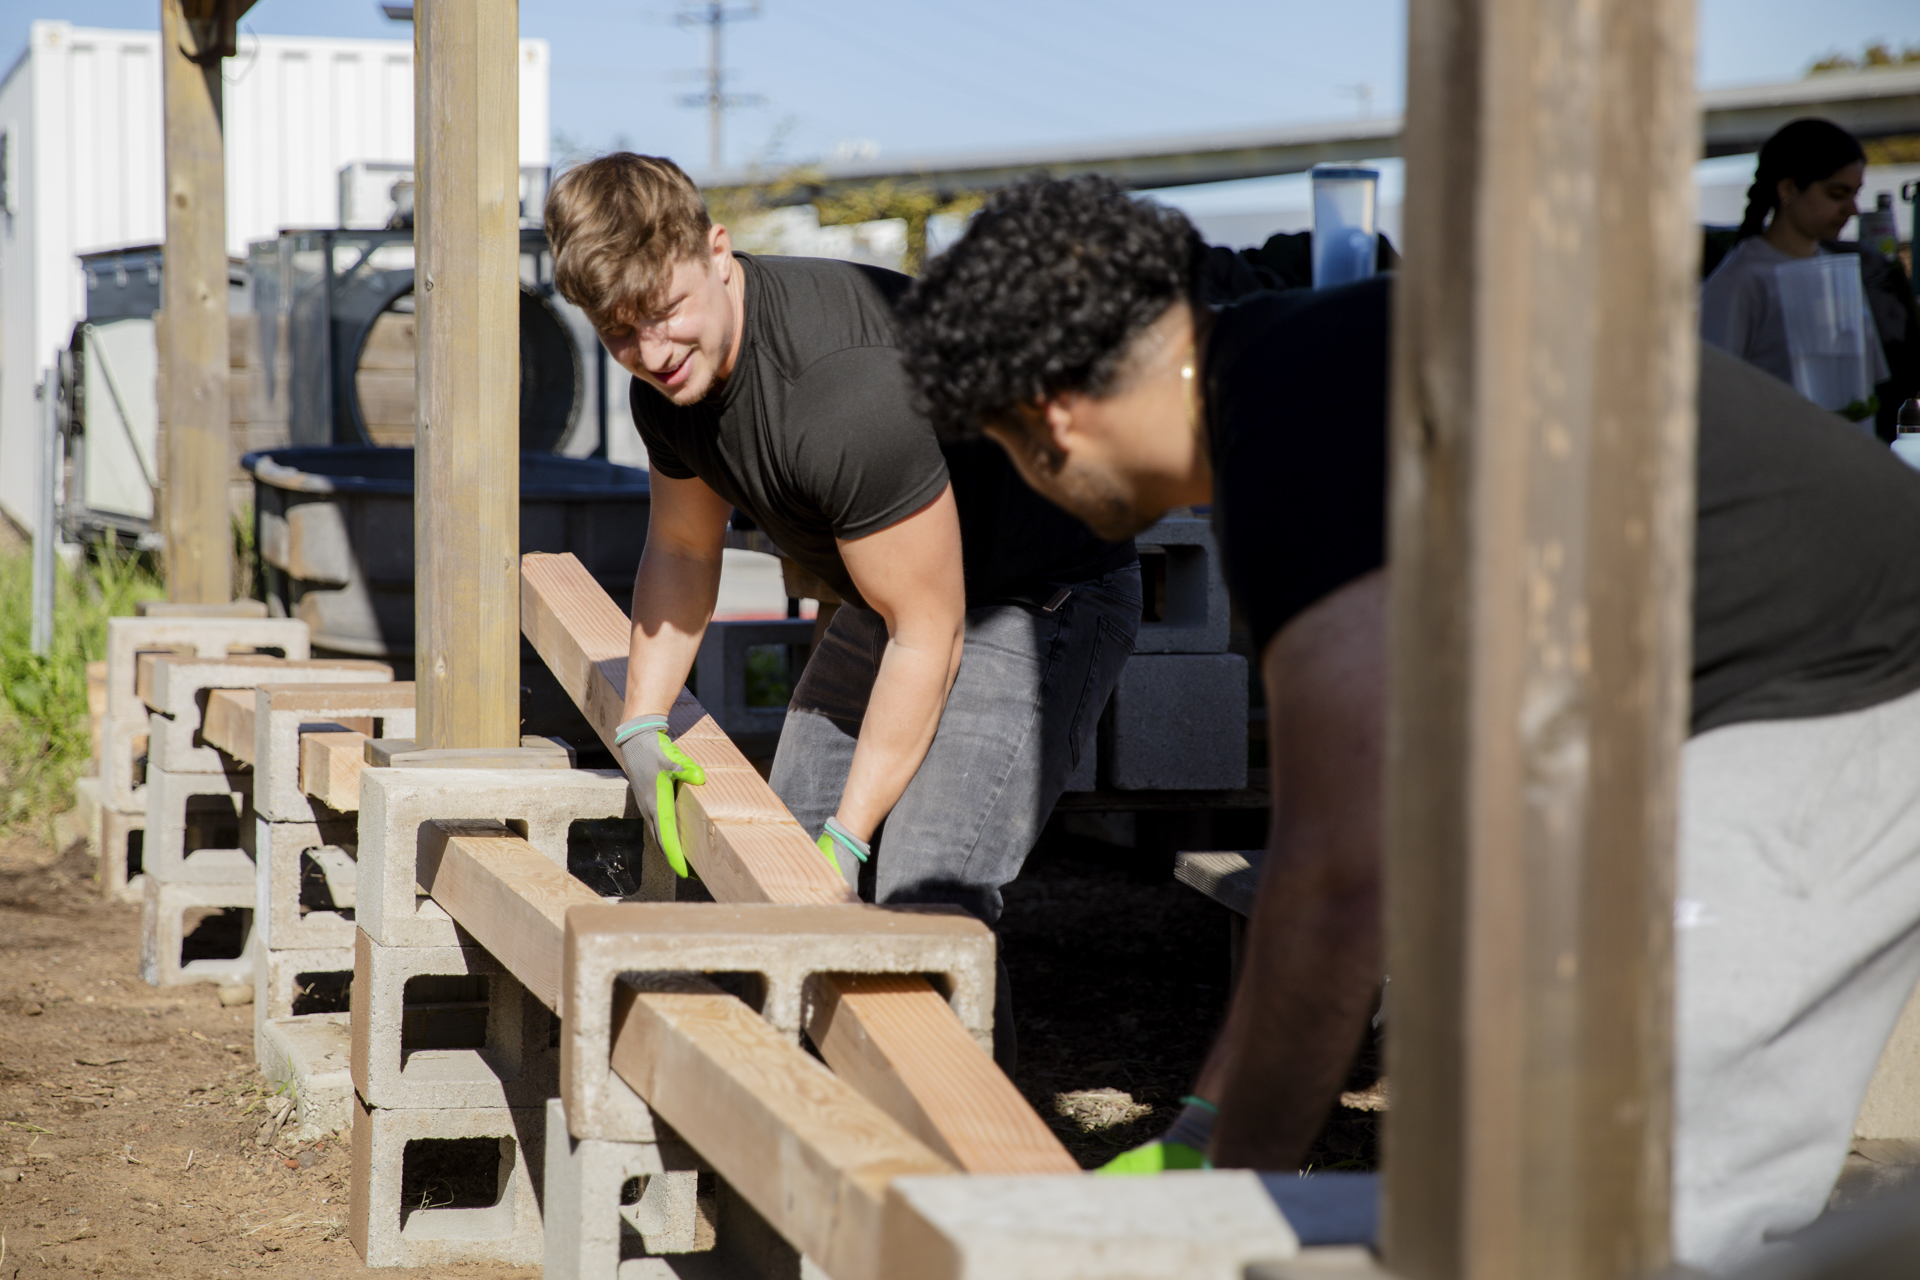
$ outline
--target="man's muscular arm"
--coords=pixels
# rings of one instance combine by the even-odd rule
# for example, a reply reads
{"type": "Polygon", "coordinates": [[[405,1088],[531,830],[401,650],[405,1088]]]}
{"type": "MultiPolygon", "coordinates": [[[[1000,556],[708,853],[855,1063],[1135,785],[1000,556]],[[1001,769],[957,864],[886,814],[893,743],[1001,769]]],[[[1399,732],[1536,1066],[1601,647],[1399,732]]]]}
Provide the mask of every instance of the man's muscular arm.
{"type": "Polygon", "coordinates": [[[698,478],[676,479],[656,473],[652,476],[648,535],[635,580],[632,604],[632,635],[622,720],[648,714],[666,715],[684,684],[717,600],[725,532],[732,506],[698,478]]]}
{"type": "Polygon", "coordinates": [[[836,818],[840,827],[867,842],[915,775],[931,743],[959,666],[964,632],[965,602],[960,531],[951,484],[932,502],[889,528],[838,544],[849,574],[867,603],[885,622],[889,638],[872,689],[836,818]]]}

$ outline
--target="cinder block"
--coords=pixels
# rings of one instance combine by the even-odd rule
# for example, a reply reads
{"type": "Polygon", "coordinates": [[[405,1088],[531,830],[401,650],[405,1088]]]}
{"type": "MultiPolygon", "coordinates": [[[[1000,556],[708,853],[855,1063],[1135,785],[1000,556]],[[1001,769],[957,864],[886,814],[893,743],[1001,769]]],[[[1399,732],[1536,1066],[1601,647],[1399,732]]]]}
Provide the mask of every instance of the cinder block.
{"type": "Polygon", "coordinates": [[[410,682],[345,684],[331,687],[286,686],[262,688],[255,693],[254,802],[258,814],[274,822],[316,822],[339,816],[333,809],[305,795],[300,786],[300,738],[303,732],[324,728],[337,730],[340,719],[373,719],[376,735],[409,736],[415,732],[414,685],[410,682]]]}
{"type": "Polygon", "coordinates": [[[162,650],[189,652],[208,658],[223,657],[236,646],[279,650],[290,660],[310,657],[309,630],[306,623],[291,619],[178,617],[109,618],[107,642],[108,686],[100,772],[105,788],[103,798],[108,806],[124,812],[145,810],[144,784],[138,784],[135,775],[135,740],[145,738],[149,730],[148,709],[136,693],[137,657],[140,652],[162,650]]]}
{"type": "Polygon", "coordinates": [[[263,1077],[278,1088],[287,1088],[295,1099],[296,1112],[282,1133],[297,1141],[311,1141],[351,1126],[353,1089],[351,1078],[349,1014],[338,1013],[269,1020],[256,1034],[256,1055],[263,1077]]]}
{"type": "Polygon", "coordinates": [[[342,1008],[317,1008],[309,1006],[335,1005],[346,998],[354,968],[353,947],[274,951],[256,945],[253,952],[254,963],[256,1054],[268,1020],[347,1012],[342,1008]]]}
{"type": "Polygon", "coordinates": [[[253,656],[207,659],[184,656],[155,661],[150,692],[149,767],[179,773],[220,771],[228,766],[221,751],[205,744],[201,736],[208,691],[215,689],[247,689],[270,685],[372,684],[392,681],[392,668],[386,664],[362,659],[334,659],[295,661],[253,656]]]}
{"type": "Polygon", "coordinates": [[[1142,621],[1134,645],[1135,654],[1194,653],[1223,653],[1228,647],[1231,607],[1210,519],[1190,516],[1169,516],[1134,537],[1140,554],[1147,615],[1142,621]]]}
{"type": "Polygon", "coordinates": [[[252,843],[251,770],[237,769],[231,772],[175,774],[161,769],[149,772],[147,830],[143,862],[148,875],[171,883],[226,884],[254,881],[255,861],[247,846],[252,843]]]}
{"type": "Polygon", "coordinates": [[[358,1094],[375,1108],[540,1106],[557,1092],[559,1055],[553,1014],[481,947],[385,947],[359,931],[354,949],[352,1073],[358,1094]]]}
{"type": "Polygon", "coordinates": [[[1241,1170],[1171,1172],[1152,1178],[1094,1178],[1073,1175],[901,1177],[889,1185],[882,1274],[931,1280],[1239,1280],[1248,1264],[1297,1254],[1297,1239],[1253,1172],[1241,1170]]]}
{"type": "Polygon", "coordinates": [[[127,813],[103,805],[99,812],[100,833],[98,843],[97,873],[103,895],[119,901],[139,902],[144,900],[144,847],[146,828],[145,811],[127,813]]]}
{"type": "Polygon", "coordinates": [[[696,697],[727,735],[738,738],[780,734],[787,707],[751,707],[747,701],[747,659],[750,648],[773,645],[811,647],[814,626],[813,619],[712,621],[704,632],[697,657],[696,697]]]}
{"type": "Polygon", "coordinates": [[[256,815],[252,842],[256,867],[256,927],[265,949],[288,950],[353,946],[358,869],[354,852],[357,846],[357,825],[350,817],[318,822],[270,822],[256,815]]]}
{"type": "Polygon", "coordinates": [[[154,986],[170,986],[202,981],[229,984],[251,981],[253,970],[250,933],[254,892],[252,883],[214,884],[164,882],[151,875],[144,876],[141,969],[143,979],[154,986]],[[204,933],[195,934],[186,921],[188,911],[199,915],[235,907],[241,910],[238,951],[223,933],[209,940],[204,933]],[[191,953],[187,947],[190,933],[195,944],[191,953]],[[198,954],[204,948],[220,954],[198,954]]]}
{"type": "Polygon", "coordinates": [[[995,973],[994,937],[988,927],[957,908],[749,904],[625,903],[610,907],[574,907],[567,914],[561,993],[561,1078],[569,1129],[574,1137],[621,1141],[652,1141],[657,1135],[646,1104],[608,1066],[614,985],[623,974],[675,971],[743,975],[743,992],[771,1025],[797,1043],[810,1006],[809,979],[818,974],[922,974],[935,976],[946,988],[954,1013],[984,1051],[991,1052],[995,973]]]}
{"type": "Polygon", "coordinates": [[[1102,722],[1100,750],[1112,788],[1120,790],[1206,790],[1242,788],[1246,783],[1248,693],[1246,660],[1236,654],[1136,654],[1124,668],[1109,707],[1110,719],[1102,722]]]}
{"type": "Polygon", "coordinates": [[[637,817],[626,778],[619,771],[564,770],[368,769],[361,775],[356,922],[373,940],[389,947],[445,947],[466,943],[444,910],[418,890],[417,871],[421,832],[432,821],[446,819],[498,820],[524,832],[529,843],[560,866],[566,868],[568,830],[574,820],[637,817]]]}
{"type": "Polygon", "coordinates": [[[676,1141],[635,1143],[577,1139],[569,1135],[560,1099],[546,1102],[546,1146],[543,1176],[545,1240],[544,1275],[555,1280],[617,1280],[629,1272],[621,1263],[643,1257],[706,1251],[712,1247],[712,1224],[704,1230],[698,1199],[698,1163],[691,1149],[676,1141]],[[639,1195],[629,1204],[623,1190],[634,1180],[640,1181],[639,1195]]]}
{"type": "Polygon", "coordinates": [[[371,1109],[357,1096],[352,1101],[352,1159],[349,1228],[353,1244],[368,1267],[446,1266],[464,1262],[489,1262],[521,1266],[538,1266],[543,1255],[543,1230],[536,1188],[544,1152],[544,1108],[441,1107],[421,1109],[371,1109]],[[442,1204],[438,1198],[456,1191],[446,1180],[422,1178],[423,1166],[473,1160],[478,1150],[457,1150],[450,1159],[423,1144],[460,1141],[465,1148],[481,1139],[495,1139],[497,1155],[489,1191],[462,1198],[487,1202],[442,1204]]]}

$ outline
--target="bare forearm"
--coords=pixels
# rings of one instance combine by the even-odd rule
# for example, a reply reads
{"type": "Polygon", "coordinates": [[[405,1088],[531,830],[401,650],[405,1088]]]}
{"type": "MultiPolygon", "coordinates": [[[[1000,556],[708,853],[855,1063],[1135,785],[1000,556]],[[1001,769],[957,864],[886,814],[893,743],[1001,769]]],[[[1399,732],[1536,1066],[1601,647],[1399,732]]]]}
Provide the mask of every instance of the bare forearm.
{"type": "Polygon", "coordinates": [[[721,562],[717,555],[709,557],[661,547],[650,542],[643,554],[635,582],[632,606],[633,627],[622,718],[629,719],[642,714],[665,714],[683,687],[717,599],[721,562]]]}
{"type": "Polygon", "coordinates": [[[875,679],[838,812],[840,824],[866,841],[898,800],[919,767],[933,739],[958,665],[960,648],[957,633],[947,638],[889,640],[875,679]]]}

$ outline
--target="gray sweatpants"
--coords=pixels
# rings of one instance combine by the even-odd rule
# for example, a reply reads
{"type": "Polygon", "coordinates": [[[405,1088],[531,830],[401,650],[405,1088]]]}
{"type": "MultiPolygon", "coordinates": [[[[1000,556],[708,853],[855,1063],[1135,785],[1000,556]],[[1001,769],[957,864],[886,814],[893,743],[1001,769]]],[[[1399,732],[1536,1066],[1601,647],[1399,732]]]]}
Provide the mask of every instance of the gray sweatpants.
{"type": "Polygon", "coordinates": [[[1822,1211],[1849,1149],[1854,1122],[1878,1058],[1920,973],[1920,692],[1864,710],[1819,718],[1749,723],[1711,730],[1683,748],[1676,951],[1677,1068],[1673,1238],[1677,1260],[1705,1270],[1725,1270],[1764,1251],[1765,1241],[1805,1226],[1822,1211]]]}
{"type": "MultiPolygon", "coordinates": [[[[1000,887],[1015,878],[1076,764],[1092,748],[1096,723],[1131,652],[1142,613],[1139,569],[1134,566],[1073,585],[1072,594],[1051,613],[1011,603],[967,611],[962,661],[933,741],[922,764],[874,840],[877,903],[950,903],[993,925],[1001,913],[1000,887]]],[[[887,636],[883,621],[871,610],[844,605],[836,614],[795,689],[771,771],[770,786],[812,837],[838,807],[887,636]]]]}

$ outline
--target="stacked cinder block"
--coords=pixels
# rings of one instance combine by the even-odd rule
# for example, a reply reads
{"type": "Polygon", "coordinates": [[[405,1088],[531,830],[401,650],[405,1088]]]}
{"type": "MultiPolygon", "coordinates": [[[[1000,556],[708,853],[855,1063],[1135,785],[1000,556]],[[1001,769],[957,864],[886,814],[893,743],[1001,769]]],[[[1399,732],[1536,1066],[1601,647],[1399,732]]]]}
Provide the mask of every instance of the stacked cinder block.
{"type": "Polygon", "coordinates": [[[443,768],[411,766],[367,769],[360,777],[351,1050],[354,1168],[350,1234],[368,1266],[420,1266],[479,1260],[532,1266],[540,1261],[545,1243],[535,1194],[546,1150],[546,1103],[558,1093],[559,1031],[551,1012],[418,889],[419,850],[438,820],[503,821],[558,866],[567,867],[574,823],[637,822],[626,780],[619,772],[555,768],[443,768]],[[443,1168],[471,1164],[484,1146],[495,1176],[449,1190],[451,1204],[421,1206],[416,1196],[443,1168]]]}
{"type": "Polygon", "coordinates": [[[1097,784],[1117,790],[1233,790],[1246,786],[1246,728],[1248,708],[1248,671],[1245,657],[1229,652],[1230,605],[1211,524],[1204,516],[1169,516],[1135,537],[1141,554],[1146,613],[1127,663],[1100,725],[1097,775],[1091,761],[1085,761],[1069,790],[1091,790],[1097,784]]]}
{"type": "Polygon", "coordinates": [[[696,675],[692,691],[720,728],[749,754],[769,754],[784,724],[786,705],[758,706],[750,704],[749,655],[753,649],[778,646],[799,653],[799,660],[789,662],[788,670],[795,679],[805,664],[804,651],[811,647],[815,625],[812,619],[712,620],[702,636],[696,663],[696,675]]]}
{"type": "Polygon", "coordinates": [[[380,663],[355,660],[321,661],[256,654],[211,658],[172,654],[147,656],[137,662],[137,690],[149,709],[145,915],[142,939],[143,977],[158,986],[197,981],[245,982],[253,976],[251,929],[256,902],[251,765],[207,743],[201,732],[211,691],[249,688],[284,681],[332,683],[391,679],[391,669],[380,663]],[[186,915],[199,911],[220,911],[234,921],[220,950],[237,952],[207,956],[188,955],[186,915]]]}
{"type": "Polygon", "coordinates": [[[309,796],[301,786],[301,741],[307,733],[359,731],[375,736],[410,735],[414,730],[414,686],[410,683],[380,682],[262,686],[253,691],[253,851],[255,860],[254,1039],[256,1058],[267,1080],[292,1088],[299,1136],[310,1138],[350,1125],[352,1096],[348,996],[352,977],[357,869],[357,810],[344,812],[309,796]]]}
{"type": "Polygon", "coordinates": [[[264,648],[303,658],[309,654],[307,625],[294,621],[228,617],[140,616],[109,619],[103,707],[95,754],[99,832],[96,842],[99,881],[106,896],[139,903],[144,897],[144,879],[149,711],[137,688],[139,658],[142,653],[173,652],[223,658],[232,649],[264,648]]]}

